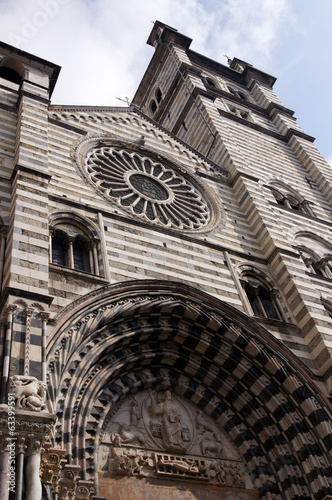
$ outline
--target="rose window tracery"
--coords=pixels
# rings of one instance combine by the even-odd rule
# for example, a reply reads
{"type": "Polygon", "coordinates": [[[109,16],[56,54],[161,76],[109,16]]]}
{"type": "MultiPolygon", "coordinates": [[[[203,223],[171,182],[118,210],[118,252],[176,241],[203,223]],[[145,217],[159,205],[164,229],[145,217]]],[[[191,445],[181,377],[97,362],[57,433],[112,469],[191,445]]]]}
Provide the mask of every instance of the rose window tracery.
{"type": "Polygon", "coordinates": [[[97,188],[103,195],[116,201],[119,206],[146,221],[172,228],[187,230],[193,230],[203,228],[209,224],[211,218],[210,209],[208,204],[196,186],[187,179],[184,175],[160,162],[155,162],[150,158],[137,153],[105,146],[95,148],[88,153],[85,159],[85,171],[97,188]]]}

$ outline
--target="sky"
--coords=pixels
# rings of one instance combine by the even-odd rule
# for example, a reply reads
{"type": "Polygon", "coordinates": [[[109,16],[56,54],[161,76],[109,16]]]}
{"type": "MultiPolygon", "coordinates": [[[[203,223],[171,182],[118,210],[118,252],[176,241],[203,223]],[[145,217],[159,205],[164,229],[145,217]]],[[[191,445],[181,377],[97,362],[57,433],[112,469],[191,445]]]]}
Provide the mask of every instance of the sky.
{"type": "Polygon", "coordinates": [[[0,37],[2,41],[54,63],[62,67],[52,99],[52,104],[98,106],[126,106],[125,100],[132,98],[154,51],[146,42],[155,21],[158,20],[175,28],[192,39],[191,49],[226,65],[225,53],[230,58],[237,57],[276,77],[275,92],[285,107],[295,110],[295,116],[304,132],[316,138],[315,145],[332,166],[332,147],[330,119],[332,115],[332,94],[331,90],[332,72],[332,0],[52,0],[0,0],[0,37]]]}

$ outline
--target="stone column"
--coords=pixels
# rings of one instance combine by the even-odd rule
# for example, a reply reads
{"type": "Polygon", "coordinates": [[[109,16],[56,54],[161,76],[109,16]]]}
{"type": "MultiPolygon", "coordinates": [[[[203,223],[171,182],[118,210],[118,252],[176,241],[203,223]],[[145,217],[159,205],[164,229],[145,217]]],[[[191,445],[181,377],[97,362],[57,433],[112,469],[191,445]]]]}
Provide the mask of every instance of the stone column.
{"type": "Polygon", "coordinates": [[[95,274],[95,270],[94,261],[92,245],[89,244],[88,248],[89,260],[89,272],[95,274]]]}
{"type": "Polygon", "coordinates": [[[93,248],[93,252],[94,270],[95,274],[98,275],[100,274],[99,270],[98,259],[97,247],[97,243],[94,243],[93,248]]]}
{"type": "Polygon", "coordinates": [[[41,450],[41,442],[32,434],[27,435],[27,442],[25,454],[25,487],[26,491],[25,500],[41,500],[42,496],[42,487],[39,474],[41,458],[40,456],[41,450]]]}
{"type": "MultiPolygon", "coordinates": [[[[9,448],[8,450],[9,439],[5,432],[0,432],[0,486],[1,484],[0,491],[0,500],[8,500],[9,487],[11,487],[10,482],[11,479],[10,474],[9,448]]],[[[14,475],[13,477],[13,485],[14,483],[14,475]]]]}
{"type": "Polygon", "coordinates": [[[2,373],[1,390],[1,399],[0,403],[6,403],[7,397],[8,383],[10,363],[11,349],[12,339],[13,319],[13,315],[16,310],[17,306],[16,305],[12,305],[7,307],[7,323],[5,345],[4,352],[2,373]]]}
{"type": "Polygon", "coordinates": [[[25,336],[25,347],[24,368],[24,375],[29,376],[30,372],[30,341],[31,333],[30,329],[31,325],[31,319],[33,312],[33,308],[31,307],[26,307],[25,312],[26,321],[25,336]]]}
{"type": "MultiPolygon", "coordinates": [[[[40,455],[42,443],[49,438],[56,420],[56,416],[45,412],[26,410],[22,409],[15,412],[15,424],[13,428],[8,429],[8,405],[0,405],[0,432],[6,436],[8,435],[8,441],[10,441],[10,445],[16,448],[16,458],[13,451],[13,455],[16,480],[15,495],[15,500],[22,500],[23,484],[25,478],[25,495],[24,500],[41,500],[41,484],[39,476],[40,464],[40,455]]],[[[5,447],[2,459],[0,457],[0,481],[0,500],[8,500],[8,487],[3,487],[7,485],[6,470],[7,465],[5,461],[9,456],[5,447]],[[5,489],[7,496],[1,491],[5,489]]]]}
{"type": "Polygon", "coordinates": [[[72,269],[74,269],[74,262],[73,245],[73,239],[71,238],[69,238],[68,255],[68,267],[72,269]]]}
{"type": "Polygon", "coordinates": [[[22,500],[23,496],[24,474],[24,460],[25,442],[25,438],[21,436],[18,439],[16,449],[16,454],[15,473],[16,477],[15,494],[15,500],[22,500]]]}
{"type": "Polygon", "coordinates": [[[2,283],[3,269],[4,262],[5,246],[7,233],[7,229],[0,229],[0,274],[0,287],[2,287],[2,283]]]}
{"type": "Polygon", "coordinates": [[[41,315],[42,323],[42,356],[41,363],[42,361],[41,372],[41,381],[46,384],[47,373],[46,352],[46,345],[47,341],[46,334],[47,321],[49,317],[50,314],[46,312],[41,312],[40,317],[41,315]]]}

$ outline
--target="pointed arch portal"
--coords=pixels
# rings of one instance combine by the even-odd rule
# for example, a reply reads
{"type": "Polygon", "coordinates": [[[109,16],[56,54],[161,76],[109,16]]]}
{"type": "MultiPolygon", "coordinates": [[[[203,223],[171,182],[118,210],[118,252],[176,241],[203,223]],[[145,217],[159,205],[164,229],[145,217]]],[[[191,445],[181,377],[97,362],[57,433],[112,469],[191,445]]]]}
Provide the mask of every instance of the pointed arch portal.
{"type": "Polygon", "coordinates": [[[80,299],[64,310],[48,340],[48,410],[58,415],[55,444],[66,449],[69,462],[81,466],[85,479],[93,479],[98,494],[115,499],[126,493],[126,488],[137,489],[134,498],[157,498],[176,498],[186,490],[187,498],[203,498],[323,499],[331,494],[331,405],[318,389],[307,370],[294,355],[260,325],[231,306],[205,293],[183,284],[153,280],[144,280],[106,286],[80,299]],[[197,453],[193,439],[194,434],[201,444],[201,454],[197,453]],[[182,438],[176,436],[179,417],[182,422],[182,438]],[[165,430],[168,425],[172,443],[166,444],[165,430]],[[223,452],[211,445],[224,442],[223,452]],[[165,420],[166,408],[172,408],[171,417],[165,420]],[[234,474],[241,469],[242,479],[236,481],[234,474]],[[160,408],[165,408],[162,417],[157,416],[160,408]],[[181,441],[185,430],[187,442],[181,441]],[[151,428],[144,431],[147,420],[151,428]],[[140,408],[140,414],[135,416],[133,412],[140,408]],[[155,450],[151,450],[151,442],[155,442],[155,450]],[[184,430],[185,421],[190,422],[184,430]]]}

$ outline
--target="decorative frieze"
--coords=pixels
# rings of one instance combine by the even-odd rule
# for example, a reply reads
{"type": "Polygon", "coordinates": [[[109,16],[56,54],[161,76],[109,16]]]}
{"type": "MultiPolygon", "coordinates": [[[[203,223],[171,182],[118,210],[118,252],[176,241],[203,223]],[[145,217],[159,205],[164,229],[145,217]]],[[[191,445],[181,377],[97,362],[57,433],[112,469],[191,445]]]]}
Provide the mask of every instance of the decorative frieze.
{"type": "Polygon", "coordinates": [[[245,488],[245,483],[244,470],[241,461],[217,460],[191,455],[182,455],[159,453],[149,451],[125,446],[118,447],[114,445],[110,450],[110,456],[107,461],[107,472],[112,475],[118,475],[142,477],[149,477],[151,476],[170,479],[206,482],[220,486],[225,486],[239,488],[245,488]]]}

